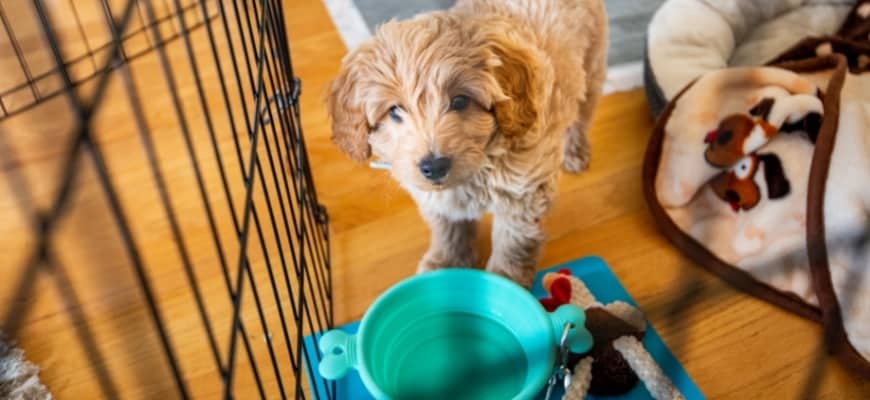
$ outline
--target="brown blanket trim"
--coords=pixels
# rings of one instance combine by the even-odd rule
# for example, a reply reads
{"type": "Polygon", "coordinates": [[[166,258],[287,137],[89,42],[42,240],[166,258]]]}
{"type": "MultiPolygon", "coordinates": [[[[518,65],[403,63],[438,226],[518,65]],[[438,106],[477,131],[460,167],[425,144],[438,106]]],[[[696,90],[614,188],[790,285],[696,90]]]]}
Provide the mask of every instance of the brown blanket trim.
{"type": "MultiPolygon", "coordinates": [[[[837,357],[850,369],[865,379],[870,379],[870,362],[858,353],[849,340],[843,324],[841,310],[833,287],[827,251],[824,224],[824,198],[830,162],[837,136],[828,132],[836,132],[838,120],[830,121],[826,118],[823,124],[828,123],[835,125],[832,130],[820,130],[815,147],[808,184],[807,215],[807,243],[813,283],[822,312],[822,321],[825,327],[825,338],[829,351],[837,357]]],[[[845,59],[850,71],[855,74],[870,71],[870,67],[863,65],[857,68],[856,61],[861,55],[870,55],[870,45],[832,38],[815,39],[811,38],[803,41],[797,46],[779,58],[784,60],[797,58],[808,49],[828,40],[835,42],[834,51],[843,55],[840,59],[845,59]]],[[[829,88],[836,85],[838,93],[842,85],[846,75],[835,74],[829,83],[829,88]]],[[[788,61],[777,66],[801,72],[790,67],[800,64],[800,61],[788,61]]],[[[864,26],[870,33],[870,22],[865,22],[864,26]]],[[[835,106],[839,113],[839,102],[835,106]]],[[[825,104],[825,115],[829,112],[825,104]]]]}
{"type": "MultiPolygon", "coordinates": [[[[848,367],[866,379],[870,379],[870,363],[859,354],[849,341],[844,328],[840,307],[834,290],[830,273],[829,258],[827,254],[824,215],[824,203],[829,167],[836,140],[838,119],[824,118],[816,143],[812,161],[808,185],[807,214],[807,246],[814,286],[822,312],[822,320],[825,327],[825,338],[830,352],[838,357],[848,367]]],[[[835,93],[840,93],[846,74],[835,73],[831,79],[828,88],[835,93]]],[[[839,114],[839,101],[835,102],[825,102],[825,116],[829,115],[829,106],[833,108],[834,115],[839,114]]],[[[846,62],[841,58],[840,64],[846,62]]]]}
{"type": "MultiPolygon", "coordinates": [[[[865,379],[870,379],[870,362],[858,353],[849,340],[843,324],[841,311],[832,282],[825,238],[824,223],[824,198],[830,162],[836,139],[835,127],[831,131],[826,131],[817,138],[808,184],[807,237],[808,252],[814,288],[818,297],[825,329],[825,338],[829,351],[840,359],[846,366],[865,379]]],[[[823,50],[841,54],[845,59],[851,73],[858,74],[870,71],[870,18],[861,18],[856,11],[861,7],[870,4],[870,0],[861,0],[854,5],[846,21],[834,37],[812,38],[805,39],[777,58],[775,62],[812,57],[823,50]]],[[[835,76],[828,85],[841,87],[846,76],[835,76]]],[[[836,126],[837,121],[826,121],[836,126]]]]}

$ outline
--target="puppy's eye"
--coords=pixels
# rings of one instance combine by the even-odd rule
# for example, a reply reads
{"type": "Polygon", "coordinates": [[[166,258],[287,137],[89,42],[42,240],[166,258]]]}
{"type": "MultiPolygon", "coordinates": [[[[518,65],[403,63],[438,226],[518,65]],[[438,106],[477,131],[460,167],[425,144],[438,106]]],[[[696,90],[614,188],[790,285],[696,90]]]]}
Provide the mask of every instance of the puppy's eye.
{"type": "Polygon", "coordinates": [[[400,107],[396,105],[393,105],[389,110],[388,114],[389,116],[393,121],[401,123],[402,119],[400,115],[399,116],[400,107]]]}
{"type": "Polygon", "coordinates": [[[451,98],[449,109],[452,111],[461,111],[465,109],[469,106],[470,102],[470,98],[464,95],[459,95],[451,98]]]}

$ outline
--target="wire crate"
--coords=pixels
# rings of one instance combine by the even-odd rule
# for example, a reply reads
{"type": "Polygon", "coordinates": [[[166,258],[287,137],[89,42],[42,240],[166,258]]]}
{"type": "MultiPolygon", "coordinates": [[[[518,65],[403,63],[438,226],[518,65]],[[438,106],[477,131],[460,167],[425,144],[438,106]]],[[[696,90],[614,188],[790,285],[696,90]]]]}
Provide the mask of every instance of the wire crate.
{"type": "Polygon", "coordinates": [[[41,367],[41,378],[57,398],[239,398],[309,398],[305,363],[317,364],[319,355],[304,350],[303,336],[333,327],[331,271],[327,213],[318,202],[300,123],[300,82],[294,75],[281,0],[36,0],[0,2],[0,200],[1,330],[25,349],[28,358],[41,367]]]}

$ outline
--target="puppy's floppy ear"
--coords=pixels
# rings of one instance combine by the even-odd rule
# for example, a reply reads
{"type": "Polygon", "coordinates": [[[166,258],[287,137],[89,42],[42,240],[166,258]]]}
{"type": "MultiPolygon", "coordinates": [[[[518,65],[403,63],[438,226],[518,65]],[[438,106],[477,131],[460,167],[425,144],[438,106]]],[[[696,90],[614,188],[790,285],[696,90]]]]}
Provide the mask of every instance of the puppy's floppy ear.
{"type": "Polygon", "coordinates": [[[369,128],[362,99],[358,92],[356,83],[355,62],[358,54],[354,54],[346,59],[339,74],[330,84],[326,98],[326,103],[332,126],[332,140],[336,146],[353,160],[359,162],[364,162],[370,157],[371,151],[368,141],[369,128]]]}
{"type": "Polygon", "coordinates": [[[506,99],[496,99],[493,107],[498,126],[506,136],[516,136],[521,135],[531,129],[538,116],[538,95],[535,83],[536,79],[535,71],[536,59],[529,49],[525,48],[508,38],[501,33],[489,35],[487,48],[499,59],[498,65],[493,66],[493,73],[506,99]]]}

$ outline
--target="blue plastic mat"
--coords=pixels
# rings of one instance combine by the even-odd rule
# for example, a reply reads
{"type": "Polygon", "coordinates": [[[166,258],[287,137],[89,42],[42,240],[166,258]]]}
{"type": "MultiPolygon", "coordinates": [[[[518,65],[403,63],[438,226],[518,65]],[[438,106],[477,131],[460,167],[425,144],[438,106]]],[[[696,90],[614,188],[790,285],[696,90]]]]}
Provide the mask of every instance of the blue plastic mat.
{"type": "MultiPolygon", "coordinates": [[[[620,300],[636,305],[635,303],[603,260],[597,257],[587,257],[542,271],[538,275],[532,291],[538,297],[544,297],[546,293],[541,285],[540,280],[544,273],[564,268],[570,269],[574,275],[582,279],[599,301],[605,304],[613,301],[620,300]]],[[[649,325],[644,337],[644,345],[652,356],[679,389],[687,400],[704,399],[703,395],[676,359],[666,347],[653,327],[649,325]]],[[[352,371],[341,380],[331,383],[324,383],[317,371],[317,366],[306,363],[306,368],[311,386],[312,397],[316,399],[355,400],[368,400],[373,398],[366,390],[356,372],[352,371]]],[[[634,389],[625,395],[617,397],[588,396],[591,399],[650,399],[651,397],[642,384],[638,384],[634,389]]],[[[313,357],[316,353],[315,340],[319,338],[320,334],[306,337],[304,343],[307,353],[313,357]]],[[[355,333],[360,322],[356,322],[338,327],[350,333],[355,333]]],[[[561,391],[554,398],[561,398],[561,391]]],[[[537,399],[543,399],[543,393],[537,399]]]]}

